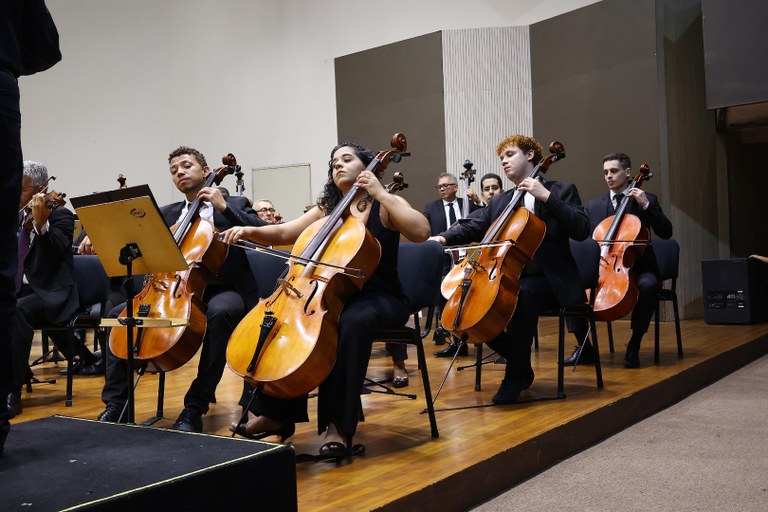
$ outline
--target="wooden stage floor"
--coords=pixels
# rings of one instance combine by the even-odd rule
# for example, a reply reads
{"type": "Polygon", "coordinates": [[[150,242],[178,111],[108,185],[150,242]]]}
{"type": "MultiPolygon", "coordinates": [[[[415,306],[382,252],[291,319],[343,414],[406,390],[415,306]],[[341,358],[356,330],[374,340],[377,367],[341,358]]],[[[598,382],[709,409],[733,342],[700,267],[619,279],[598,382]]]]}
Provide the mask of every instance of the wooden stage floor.
{"type": "MultiPolygon", "coordinates": [[[[363,395],[365,422],[360,424],[355,442],[364,444],[367,452],[338,464],[326,462],[305,462],[297,465],[299,510],[306,511],[339,510],[463,510],[485,500],[582,449],[671,404],[768,352],[768,324],[745,326],[706,325],[702,320],[682,321],[684,358],[677,358],[673,323],[661,323],[661,363],[653,365],[653,326],[646,336],[641,352],[641,369],[624,370],[622,360],[629,327],[626,321],[614,322],[616,353],[608,353],[605,325],[598,327],[605,387],[597,390],[593,366],[580,366],[575,372],[565,369],[565,399],[437,412],[440,438],[431,439],[427,414],[420,414],[425,405],[414,351],[408,361],[411,385],[403,390],[419,395],[416,400],[377,394],[363,395]]],[[[103,377],[75,377],[73,407],[64,407],[64,377],[57,374],[59,367],[48,363],[35,368],[36,377],[60,376],[56,384],[37,384],[31,394],[23,393],[24,412],[11,422],[23,422],[56,414],[94,418],[101,412],[100,393],[103,377]]],[[[474,371],[451,372],[436,404],[437,409],[489,403],[503,375],[503,365],[484,365],[481,392],[474,391],[474,371]]],[[[556,395],[556,322],[543,319],[540,325],[540,350],[532,356],[536,379],[526,398],[556,395]]],[[[241,381],[227,370],[217,391],[217,401],[203,420],[206,433],[228,435],[228,424],[237,417],[241,381]]],[[[165,417],[155,425],[168,428],[180,411],[186,387],[196,371],[196,360],[167,375],[165,417]]],[[[299,425],[292,441],[297,453],[316,453],[322,441],[316,434],[315,400],[310,400],[310,423],[299,425]]],[[[137,391],[136,417],[139,422],[154,415],[157,376],[146,376],[137,391]]],[[[390,362],[380,343],[375,345],[368,376],[381,379],[391,375],[390,362]]],[[[448,368],[449,361],[427,355],[433,393],[448,368]]],[[[459,358],[460,365],[474,362],[474,347],[468,357],[459,358]]],[[[430,337],[425,344],[428,355],[435,349],[430,337]]],[[[565,348],[569,354],[572,344],[570,335],[565,348]]],[[[13,431],[7,445],[13,444],[13,431]]]]}

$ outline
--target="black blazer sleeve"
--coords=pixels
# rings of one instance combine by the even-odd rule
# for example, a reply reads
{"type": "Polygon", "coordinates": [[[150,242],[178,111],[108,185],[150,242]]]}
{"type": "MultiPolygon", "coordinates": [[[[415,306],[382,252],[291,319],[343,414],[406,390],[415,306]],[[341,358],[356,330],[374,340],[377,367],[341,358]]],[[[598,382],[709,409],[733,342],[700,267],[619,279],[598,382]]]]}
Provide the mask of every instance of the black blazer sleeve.
{"type": "Polygon", "coordinates": [[[635,203],[633,209],[636,215],[640,218],[643,223],[649,226],[657,236],[663,239],[668,239],[673,235],[673,230],[671,222],[665,215],[662,210],[657,197],[653,193],[645,193],[649,200],[649,205],[647,209],[643,210],[635,203]]]}

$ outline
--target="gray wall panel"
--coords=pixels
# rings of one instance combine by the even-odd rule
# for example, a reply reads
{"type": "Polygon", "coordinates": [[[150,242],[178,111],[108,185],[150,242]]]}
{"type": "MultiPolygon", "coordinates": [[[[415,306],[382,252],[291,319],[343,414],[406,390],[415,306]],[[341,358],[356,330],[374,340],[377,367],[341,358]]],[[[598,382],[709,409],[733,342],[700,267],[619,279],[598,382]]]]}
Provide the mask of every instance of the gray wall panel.
{"type": "MultiPolygon", "coordinates": [[[[486,172],[495,172],[504,178],[506,189],[511,184],[503,174],[495,149],[498,142],[508,135],[515,133],[531,134],[532,130],[529,32],[527,27],[500,27],[468,30],[452,30],[443,32],[443,62],[445,90],[446,148],[446,166],[449,172],[456,174],[463,172],[462,164],[467,158],[473,162],[478,172],[478,181],[486,172]]],[[[459,194],[466,194],[466,184],[461,181],[459,194]]],[[[472,188],[479,193],[479,183],[475,183],[472,188]]]]}
{"type": "Polygon", "coordinates": [[[399,193],[418,209],[438,195],[434,188],[437,175],[445,171],[445,137],[443,101],[442,38],[440,31],[335,59],[338,140],[352,140],[365,145],[375,151],[389,149],[389,140],[396,131],[406,134],[412,156],[388,168],[384,180],[389,182],[393,171],[404,172],[409,188],[399,193]]]}

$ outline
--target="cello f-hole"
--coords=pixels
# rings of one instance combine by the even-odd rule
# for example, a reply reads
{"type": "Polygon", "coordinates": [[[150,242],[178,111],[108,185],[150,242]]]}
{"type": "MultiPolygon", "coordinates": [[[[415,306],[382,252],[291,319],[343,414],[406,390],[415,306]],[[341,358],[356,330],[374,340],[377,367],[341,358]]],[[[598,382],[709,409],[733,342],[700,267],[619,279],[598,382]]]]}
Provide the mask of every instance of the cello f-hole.
{"type": "Polygon", "coordinates": [[[178,299],[182,297],[182,295],[180,291],[181,281],[181,276],[178,274],[176,274],[174,289],[172,293],[173,296],[178,299]]]}
{"type": "Polygon", "coordinates": [[[317,280],[313,280],[311,283],[313,287],[304,306],[304,311],[309,317],[315,313],[315,311],[313,308],[310,312],[309,306],[313,299],[317,293],[319,288],[319,284],[317,280]]]}

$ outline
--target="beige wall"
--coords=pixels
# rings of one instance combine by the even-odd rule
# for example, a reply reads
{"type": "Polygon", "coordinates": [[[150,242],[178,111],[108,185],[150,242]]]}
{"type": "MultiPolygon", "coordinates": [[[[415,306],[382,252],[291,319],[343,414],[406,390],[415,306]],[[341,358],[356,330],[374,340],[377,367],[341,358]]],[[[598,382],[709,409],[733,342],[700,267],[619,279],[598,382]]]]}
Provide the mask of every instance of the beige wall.
{"type": "Polygon", "coordinates": [[[246,169],[311,162],[313,188],[316,195],[325,176],[328,150],[337,142],[333,61],[337,57],[440,30],[529,24],[594,2],[594,0],[561,0],[552,3],[535,0],[424,0],[420,1],[264,0],[46,0],[60,31],[63,61],[45,73],[21,79],[24,157],[46,162],[57,179],[56,187],[72,196],[115,187],[117,172],[127,174],[129,184],[149,183],[160,205],[179,198],[166,175],[166,154],[180,143],[200,147],[214,166],[225,152],[233,152],[246,169]]]}

